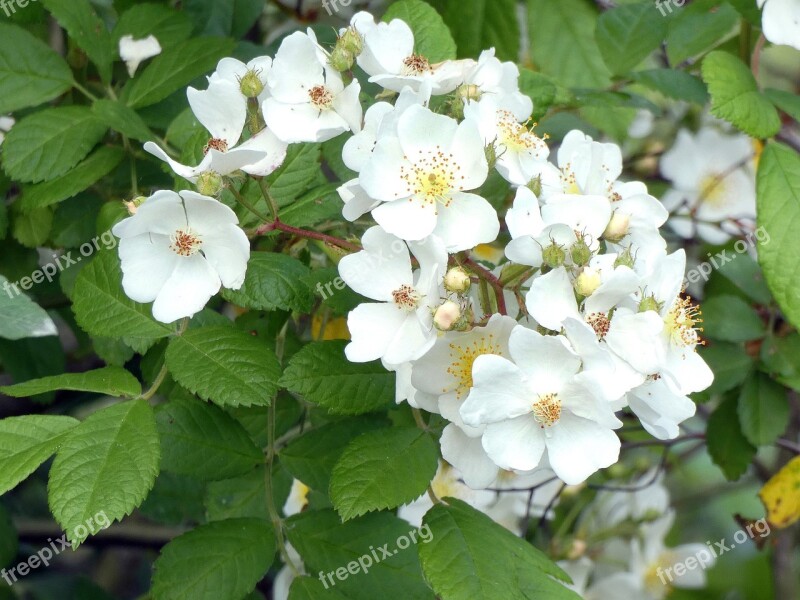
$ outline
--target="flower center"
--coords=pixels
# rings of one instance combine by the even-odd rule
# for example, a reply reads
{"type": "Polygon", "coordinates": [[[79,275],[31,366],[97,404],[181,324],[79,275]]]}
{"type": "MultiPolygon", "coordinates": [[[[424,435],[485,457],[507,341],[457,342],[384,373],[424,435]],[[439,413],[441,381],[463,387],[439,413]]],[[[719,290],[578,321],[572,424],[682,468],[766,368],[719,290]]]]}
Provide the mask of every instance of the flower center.
{"type": "Polygon", "coordinates": [[[610,320],[606,313],[592,313],[587,315],[585,319],[588,324],[593,328],[598,338],[603,340],[610,328],[610,320]]]}
{"type": "Polygon", "coordinates": [[[309,90],[309,96],[312,104],[320,110],[332,108],[331,107],[335,98],[328,88],[323,85],[318,85],[309,90]]]}
{"type": "Polygon", "coordinates": [[[575,194],[579,195],[583,193],[582,189],[577,183],[577,178],[572,168],[571,162],[561,169],[561,179],[565,194],[575,194]]]}
{"type": "MultiPolygon", "coordinates": [[[[449,344],[452,362],[446,372],[458,380],[457,395],[459,399],[466,395],[473,386],[472,370],[475,360],[481,355],[503,355],[499,344],[495,342],[493,334],[487,334],[465,346],[453,343],[449,344]]],[[[443,389],[441,392],[445,393],[449,390],[443,389]]]]}
{"type": "Polygon", "coordinates": [[[446,154],[437,146],[435,150],[428,151],[427,156],[423,155],[409,168],[405,166],[401,167],[401,178],[407,182],[407,194],[415,196],[431,204],[438,201],[445,205],[449,205],[451,192],[455,190],[457,180],[465,177],[457,175],[461,168],[453,160],[453,154],[446,154]]]}
{"type": "Polygon", "coordinates": [[[202,241],[199,235],[195,233],[189,228],[185,230],[178,230],[173,233],[170,238],[171,242],[170,249],[178,255],[188,257],[197,253],[202,248],[202,241]]]}
{"type": "Polygon", "coordinates": [[[398,308],[409,311],[415,310],[419,306],[422,296],[411,286],[403,284],[400,288],[392,292],[393,299],[398,308]]]}
{"type": "Polygon", "coordinates": [[[557,394],[551,393],[550,394],[540,395],[537,401],[532,404],[532,412],[535,418],[540,424],[540,428],[550,427],[559,421],[561,414],[561,402],[557,394]]]}
{"type": "Polygon", "coordinates": [[[544,140],[540,138],[530,131],[526,125],[519,123],[511,112],[503,110],[498,110],[498,117],[499,139],[500,143],[507,148],[517,153],[524,152],[531,152],[536,159],[544,158],[548,150],[547,146],[544,140]]]}
{"type": "Polygon", "coordinates": [[[690,297],[684,298],[679,297],[675,302],[665,318],[665,329],[668,333],[672,342],[677,346],[682,347],[692,347],[702,342],[699,337],[698,332],[703,331],[702,327],[696,327],[697,324],[702,322],[701,316],[702,314],[698,306],[692,304],[690,297]]]}
{"type": "Polygon", "coordinates": [[[458,479],[451,468],[446,465],[442,464],[436,475],[431,483],[431,487],[437,498],[454,497],[464,499],[466,488],[458,479]]]}
{"type": "Polygon", "coordinates": [[[424,57],[420,55],[412,55],[403,60],[404,67],[402,73],[404,75],[410,76],[417,75],[421,75],[427,72],[432,72],[431,66],[428,60],[424,57]]]}
{"type": "Polygon", "coordinates": [[[718,207],[724,206],[727,200],[731,195],[725,180],[725,176],[720,174],[709,174],[702,178],[699,184],[700,197],[699,202],[718,207]]]}
{"type": "Polygon", "coordinates": [[[208,153],[212,149],[216,150],[220,152],[227,152],[228,148],[228,144],[225,140],[218,138],[211,138],[207,143],[204,148],[204,155],[208,153]]]}

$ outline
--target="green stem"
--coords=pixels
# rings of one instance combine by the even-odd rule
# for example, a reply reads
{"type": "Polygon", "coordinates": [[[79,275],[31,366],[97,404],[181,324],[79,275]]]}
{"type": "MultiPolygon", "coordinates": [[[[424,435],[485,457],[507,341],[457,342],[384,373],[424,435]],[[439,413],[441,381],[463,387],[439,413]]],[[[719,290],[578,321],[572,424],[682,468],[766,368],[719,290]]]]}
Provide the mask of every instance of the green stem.
{"type": "Polygon", "coordinates": [[[277,222],[279,218],[279,208],[277,203],[270,191],[268,183],[265,178],[258,178],[258,183],[264,197],[271,211],[273,221],[277,222]]]}
{"type": "Polygon", "coordinates": [[[140,397],[140,399],[148,401],[155,395],[160,387],[163,383],[168,373],[168,369],[165,361],[155,380],[149,389],[144,393],[140,397]]]}
{"type": "Polygon", "coordinates": [[[73,80],[72,85],[79,91],[92,101],[97,101],[98,97],[93,94],[79,83],[73,80]]]}
{"type": "Polygon", "coordinates": [[[240,204],[241,204],[253,214],[261,220],[264,221],[269,221],[269,218],[257,209],[237,190],[233,186],[229,186],[228,188],[240,204]]]}

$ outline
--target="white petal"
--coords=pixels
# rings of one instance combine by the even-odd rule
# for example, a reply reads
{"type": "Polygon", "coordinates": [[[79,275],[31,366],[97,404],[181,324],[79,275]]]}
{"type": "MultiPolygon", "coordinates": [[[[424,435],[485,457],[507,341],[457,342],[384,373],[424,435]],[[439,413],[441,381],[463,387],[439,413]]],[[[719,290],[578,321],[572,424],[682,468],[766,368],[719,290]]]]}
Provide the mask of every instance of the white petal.
{"type": "Polygon", "coordinates": [[[187,97],[193,113],[198,120],[210,133],[212,138],[224,140],[229,148],[233,148],[239,140],[245,125],[247,114],[246,99],[236,84],[223,80],[218,80],[210,83],[207,90],[202,91],[189,87],[187,91],[187,97]]]}
{"type": "Polygon", "coordinates": [[[459,190],[474,190],[483,185],[488,175],[488,165],[484,145],[479,130],[473,122],[465,121],[458,125],[449,150],[453,156],[453,162],[460,167],[459,174],[464,177],[458,182],[459,190]]]}
{"type": "Polygon", "coordinates": [[[369,195],[377,200],[388,201],[409,197],[414,193],[409,184],[402,176],[404,167],[410,169],[411,165],[406,158],[398,138],[391,137],[380,139],[377,143],[370,159],[363,167],[360,173],[360,184],[369,195]]]}
{"type": "Polygon", "coordinates": [[[396,237],[385,232],[379,227],[372,227],[362,237],[365,250],[343,257],[339,264],[339,272],[343,280],[356,292],[371,299],[387,302],[393,301],[392,292],[404,285],[412,285],[412,269],[408,247],[396,237]]]}
{"type": "Polygon", "coordinates": [[[240,145],[238,149],[245,150],[250,150],[263,153],[264,157],[257,162],[242,167],[243,171],[249,174],[262,177],[271,174],[281,166],[286,158],[287,148],[287,144],[278,139],[267,127],[240,145]]]}
{"type": "Polygon", "coordinates": [[[382,303],[362,304],[349,313],[347,322],[352,341],[345,349],[347,358],[352,362],[369,362],[383,357],[402,324],[406,315],[392,304],[382,303]]]}
{"type": "Polygon", "coordinates": [[[496,479],[499,469],[488,456],[483,448],[481,438],[471,438],[465,435],[456,425],[451,423],[443,430],[440,440],[442,457],[460,471],[466,484],[473,489],[485,489],[496,479]]]}
{"type": "Polygon", "coordinates": [[[661,379],[641,386],[629,393],[628,400],[630,407],[640,420],[645,428],[650,434],[659,439],[673,439],[679,435],[678,425],[695,414],[697,406],[687,397],[674,393],[661,379]]]}
{"type": "Polygon", "coordinates": [[[526,305],[529,312],[540,324],[549,329],[556,331],[560,330],[565,319],[570,318],[581,319],[571,280],[564,267],[559,267],[534,280],[526,297],[526,305]]]}
{"type": "MultiPolygon", "coordinates": [[[[514,361],[530,382],[531,388],[540,394],[559,393],[566,383],[571,381],[580,368],[581,364],[580,358],[568,348],[566,339],[562,336],[543,336],[537,332],[518,326],[511,334],[509,341],[509,349],[514,361]]],[[[529,402],[537,400],[533,398],[529,402]]]]}
{"type": "Polygon", "coordinates": [[[545,449],[545,433],[536,419],[531,415],[524,415],[516,418],[488,425],[482,439],[483,446],[490,458],[502,469],[527,471],[536,468],[540,462],[545,449]]]}
{"type": "Polygon", "coordinates": [[[497,239],[499,233],[500,225],[497,213],[488,201],[478,195],[461,192],[454,192],[451,197],[449,204],[439,206],[439,217],[433,233],[442,239],[450,253],[470,249],[480,244],[490,243],[497,239]]]}
{"type": "Polygon", "coordinates": [[[431,204],[412,199],[401,199],[383,203],[372,211],[372,215],[376,222],[386,231],[402,239],[409,240],[422,240],[433,233],[437,225],[437,218],[436,207],[431,204]]]}
{"type": "Polygon", "coordinates": [[[119,253],[123,274],[122,286],[127,296],[136,302],[147,303],[154,301],[161,289],[176,267],[180,257],[169,249],[170,240],[166,235],[144,233],[135,236],[122,239],[119,244],[119,253]]]}
{"type": "Polygon", "coordinates": [[[400,144],[404,153],[412,163],[420,159],[425,159],[430,157],[432,151],[450,152],[454,149],[456,132],[459,128],[457,121],[444,115],[437,114],[420,105],[415,105],[408,108],[399,119],[397,127],[397,133],[400,144]]]}
{"type": "Polygon", "coordinates": [[[477,358],[473,365],[473,388],[461,408],[461,416],[465,423],[473,427],[488,423],[493,423],[531,413],[531,399],[521,370],[509,360],[493,355],[484,355],[477,358]]]}
{"type": "Polygon", "coordinates": [[[340,93],[335,98],[333,104],[333,108],[342,118],[348,125],[350,130],[356,132],[360,131],[362,127],[362,123],[363,109],[359,99],[361,88],[357,80],[354,80],[340,93]]]}
{"type": "Polygon", "coordinates": [[[608,467],[617,462],[621,444],[614,432],[596,423],[573,415],[564,410],[559,421],[549,429],[546,443],[551,466],[560,479],[569,485],[578,485],[599,469],[608,467]]]}
{"type": "Polygon", "coordinates": [[[187,257],[181,257],[175,269],[160,291],[153,305],[153,315],[156,320],[166,323],[170,323],[184,317],[190,317],[202,310],[212,296],[219,292],[221,285],[220,277],[204,257],[200,253],[187,257]]]}
{"type": "Polygon", "coordinates": [[[250,254],[250,243],[244,231],[236,225],[229,224],[210,234],[203,235],[202,252],[211,266],[218,274],[224,287],[235,290],[240,288],[244,281],[250,254]]]}
{"type": "Polygon", "coordinates": [[[343,216],[349,221],[355,221],[368,212],[380,205],[380,201],[372,199],[363,189],[359,183],[359,179],[356,178],[340,186],[337,191],[344,204],[342,211],[343,216]]]}
{"type": "Polygon", "coordinates": [[[139,65],[145,60],[158,55],[163,51],[156,36],[150,35],[143,39],[135,40],[131,34],[120,37],[119,48],[120,57],[126,64],[130,78],[134,77],[139,65]]]}

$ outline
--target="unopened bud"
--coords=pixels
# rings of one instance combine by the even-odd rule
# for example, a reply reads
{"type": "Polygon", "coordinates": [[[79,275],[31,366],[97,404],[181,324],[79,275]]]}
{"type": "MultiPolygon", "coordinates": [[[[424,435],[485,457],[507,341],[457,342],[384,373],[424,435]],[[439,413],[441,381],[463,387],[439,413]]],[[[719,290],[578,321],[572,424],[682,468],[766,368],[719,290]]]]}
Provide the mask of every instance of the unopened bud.
{"type": "Polygon", "coordinates": [[[588,264],[592,256],[591,250],[585,240],[582,238],[570,247],[570,253],[572,260],[577,266],[584,266],[588,264]]]}
{"type": "Polygon", "coordinates": [[[593,269],[586,267],[575,280],[575,289],[577,293],[584,297],[591,296],[600,286],[602,282],[599,272],[593,269]]]}
{"type": "Polygon", "coordinates": [[[461,294],[469,290],[471,286],[471,281],[467,272],[462,267],[454,267],[447,272],[444,278],[444,286],[447,291],[455,293],[461,294]]]}
{"type": "Polygon", "coordinates": [[[215,172],[211,171],[207,171],[200,174],[195,184],[199,193],[206,196],[215,197],[223,190],[223,180],[222,176],[215,172]]]}
{"type": "Polygon", "coordinates": [[[625,214],[621,214],[615,211],[603,235],[606,240],[613,242],[619,242],[628,234],[630,226],[630,216],[625,214]]]}
{"type": "Polygon", "coordinates": [[[538,175],[528,183],[527,186],[534,194],[537,198],[541,195],[542,191],[542,184],[541,175],[538,175]]]}
{"type": "Polygon", "coordinates": [[[550,245],[544,248],[542,252],[543,261],[548,267],[555,268],[561,266],[565,263],[566,257],[566,253],[563,248],[553,241],[550,245]]]}
{"type": "Polygon", "coordinates": [[[329,63],[337,72],[344,72],[348,71],[352,68],[355,61],[354,55],[346,49],[338,45],[333,50],[329,58],[329,63]]]}
{"type": "Polygon", "coordinates": [[[461,318],[462,315],[460,306],[455,302],[448,300],[436,309],[433,320],[436,328],[442,331],[449,331],[453,329],[456,324],[461,318]]]}
{"type": "Polygon", "coordinates": [[[243,95],[249,98],[256,98],[264,91],[264,85],[258,73],[253,70],[248,70],[246,74],[240,79],[240,89],[243,95]]]}
{"type": "Polygon", "coordinates": [[[128,211],[129,215],[135,215],[139,206],[147,199],[143,196],[139,196],[129,201],[124,201],[123,203],[128,211]]]}
{"type": "Polygon", "coordinates": [[[495,167],[498,159],[497,150],[493,143],[491,143],[485,147],[485,154],[490,173],[495,167]]]}
{"type": "Polygon", "coordinates": [[[456,97],[463,102],[470,101],[468,100],[479,101],[481,98],[482,94],[479,87],[474,84],[462,84],[456,91],[456,97]]]}
{"type": "Polygon", "coordinates": [[[348,27],[337,41],[337,46],[342,48],[351,54],[354,58],[359,56],[362,52],[363,48],[363,38],[359,32],[353,27],[348,27]]]}
{"type": "Polygon", "coordinates": [[[639,313],[643,312],[652,311],[658,312],[660,308],[660,304],[653,295],[651,295],[642,299],[639,304],[639,313]]]}
{"type": "Polygon", "coordinates": [[[587,544],[584,540],[576,538],[572,542],[567,552],[567,559],[573,561],[578,559],[582,557],[585,553],[587,548],[587,544]]]}
{"type": "Polygon", "coordinates": [[[627,247],[622,253],[618,255],[614,263],[614,267],[625,266],[632,269],[635,261],[631,251],[630,247],[627,247]]]}

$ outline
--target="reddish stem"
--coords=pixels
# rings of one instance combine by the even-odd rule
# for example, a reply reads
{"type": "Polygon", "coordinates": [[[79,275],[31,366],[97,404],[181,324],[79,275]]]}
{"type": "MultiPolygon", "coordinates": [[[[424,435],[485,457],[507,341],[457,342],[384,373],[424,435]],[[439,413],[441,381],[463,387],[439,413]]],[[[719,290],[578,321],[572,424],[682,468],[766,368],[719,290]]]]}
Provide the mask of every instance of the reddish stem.
{"type": "Polygon", "coordinates": [[[503,291],[504,287],[499,278],[476,262],[470,258],[465,257],[462,262],[481,278],[485,280],[493,289],[495,293],[499,313],[503,315],[507,315],[507,311],[503,291]]]}
{"type": "Polygon", "coordinates": [[[263,224],[256,230],[256,234],[261,235],[276,230],[291,234],[303,238],[316,240],[348,250],[357,252],[362,249],[359,245],[331,236],[313,231],[297,228],[284,223],[276,219],[275,221],[263,224]]]}

